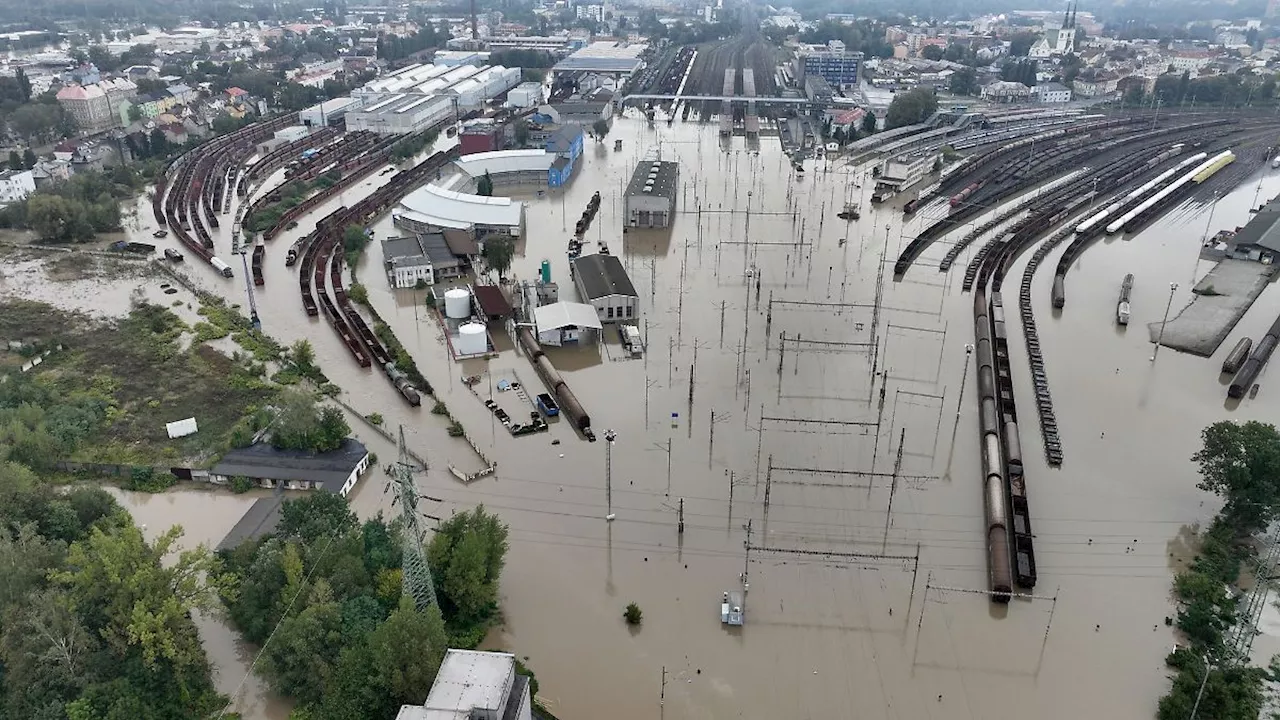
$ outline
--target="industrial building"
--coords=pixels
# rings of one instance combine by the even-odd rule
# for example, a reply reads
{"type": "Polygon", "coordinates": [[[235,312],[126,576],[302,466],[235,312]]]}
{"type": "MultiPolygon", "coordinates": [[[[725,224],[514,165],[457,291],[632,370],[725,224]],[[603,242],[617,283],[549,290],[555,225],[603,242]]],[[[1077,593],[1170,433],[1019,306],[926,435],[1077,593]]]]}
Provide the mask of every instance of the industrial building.
{"type": "Polygon", "coordinates": [[[363,130],[383,134],[407,134],[424,130],[454,117],[456,112],[453,98],[445,95],[395,94],[355,110],[348,110],[345,115],[346,128],[349,132],[363,130]]]}
{"type": "Polygon", "coordinates": [[[450,229],[469,230],[479,239],[494,233],[516,236],[523,235],[525,216],[525,203],[503,197],[486,197],[450,190],[431,183],[415,190],[405,197],[393,213],[393,222],[396,226],[409,231],[421,233],[450,229]]]}
{"type": "Polygon", "coordinates": [[[373,80],[352,92],[353,97],[360,97],[367,108],[376,100],[381,100],[394,95],[421,95],[439,96],[450,95],[456,98],[459,107],[465,110],[477,109],[487,101],[515,87],[520,82],[521,72],[519,68],[507,68],[502,66],[482,67],[466,64],[452,66],[416,64],[408,66],[373,80]]]}
{"type": "Polygon", "coordinates": [[[560,347],[564,345],[577,344],[590,337],[586,331],[601,331],[602,325],[596,310],[592,305],[582,303],[556,302],[534,307],[533,314],[538,342],[543,345],[560,347]]]}
{"type": "Polygon", "coordinates": [[[638,315],[638,295],[621,262],[615,255],[592,254],[574,259],[571,263],[571,271],[580,299],[594,308],[600,321],[605,323],[635,319],[638,315]]]}
{"type": "Polygon", "coordinates": [[[228,484],[236,477],[245,477],[264,487],[282,487],[286,489],[319,489],[346,497],[369,466],[370,454],[365,446],[353,438],[347,438],[336,450],[323,453],[278,449],[268,443],[257,443],[248,447],[230,450],[210,471],[210,481],[216,484],[228,484]]]}
{"type": "Polygon", "coordinates": [[[883,186],[889,188],[895,192],[900,192],[913,186],[934,170],[939,158],[935,152],[921,152],[916,154],[905,154],[894,157],[886,161],[882,167],[880,175],[877,179],[877,187],[883,186]]]}
{"type": "Polygon", "coordinates": [[[1232,231],[1222,231],[1205,243],[1201,253],[1202,258],[1216,260],[1226,258],[1257,261],[1266,264],[1274,264],[1280,257],[1280,196],[1266,203],[1250,220],[1247,224],[1232,231]]]}
{"type": "Polygon", "coordinates": [[[568,181],[573,171],[573,162],[554,153],[536,149],[521,150],[506,150],[465,155],[454,164],[475,181],[487,173],[496,187],[509,186],[537,186],[560,187],[568,181]]]}
{"type": "Polygon", "coordinates": [[[618,41],[597,41],[573,53],[553,66],[553,73],[586,71],[623,78],[629,77],[639,69],[643,63],[640,56],[648,46],[641,43],[629,43],[618,41]]]}
{"type": "Polygon", "coordinates": [[[360,97],[343,97],[328,100],[303,110],[299,114],[299,119],[302,124],[308,127],[323,127],[335,124],[341,120],[347,112],[359,109],[361,105],[360,97]]]}
{"type": "Polygon", "coordinates": [[[402,705],[395,720],[532,720],[532,701],[527,677],[516,673],[515,656],[508,653],[449,649],[440,666],[425,702],[421,705],[402,705]]]}
{"type": "Polygon", "coordinates": [[[864,56],[861,52],[847,52],[843,42],[832,39],[825,48],[815,48],[801,52],[797,60],[798,68],[798,75],[802,78],[817,76],[822,78],[833,87],[842,88],[855,87],[858,83],[858,71],[864,56]]]}
{"type": "Polygon", "coordinates": [[[670,226],[675,211],[678,188],[679,166],[675,161],[645,160],[638,164],[627,187],[625,198],[625,223],[627,227],[642,228],[664,228],[670,226]]]}

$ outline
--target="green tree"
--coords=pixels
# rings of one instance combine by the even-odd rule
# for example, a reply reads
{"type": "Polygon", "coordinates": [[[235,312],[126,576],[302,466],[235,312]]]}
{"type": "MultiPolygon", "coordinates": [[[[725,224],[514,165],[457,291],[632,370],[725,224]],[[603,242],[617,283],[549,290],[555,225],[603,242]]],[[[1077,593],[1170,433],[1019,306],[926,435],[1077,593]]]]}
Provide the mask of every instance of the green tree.
{"type": "Polygon", "coordinates": [[[490,267],[497,271],[500,278],[505,278],[505,274],[510,267],[515,254],[515,244],[514,239],[502,236],[491,236],[485,240],[482,255],[490,267]]]}
{"type": "Polygon", "coordinates": [[[368,240],[367,234],[362,226],[353,224],[348,226],[344,231],[343,240],[344,250],[348,266],[354,267],[368,240]]]}
{"type": "Polygon", "coordinates": [[[1202,433],[1203,448],[1191,457],[1200,467],[1201,479],[1198,488],[1218,495],[1224,499],[1223,516],[1245,535],[1266,527],[1273,519],[1280,502],[1280,435],[1274,425],[1255,421],[1244,422],[1222,421],[1206,427],[1202,433]]]}
{"type": "Polygon", "coordinates": [[[15,170],[22,169],[23,164],[20,154],[15,150],[10,150],[8,157],[8,168],[15,170]]]}
{"type": "Polygon", "coordinates": [[[592,124],[592,131],[596,138],[601,141],[609,134],[611,127],[609,121],[603,118],[595,120],[592,124]]]}
{"type": "Polygon", "coordinates": [[[523,118],[517,118],[514,124],[514,137],[517,147],[523,148],[528,141],[529,133],[529,123],[523,118]]]}
{"type": "Polygon", "coordinates": [[[327,583],[322,579],[316,581],[308,597],[297,605],[301,610],[281,622],[272,639],[263,650],[260,663],[263,674],[277,691],[296,699],[302,704],[315,703],[322,699],[325,687],[334,675],[334,668],[343,649],[342,621],[339,603],[335,602],[327,583]]]}
{"type": "Polygon", "coordinates": [[[290,356],[293,362],[300,370],[305,371],[312,370],[315,366],[315,356],[313,347],[307,339],[299,339],[290,347],[290,356]]]}
{"type": "Polygon", "coordinates": [[[272,426],[271,441],[274,446],[281,449],[305,450],[315,452],[327,452],[337,449],[350,434],[350,428],[340,410],[330,406],[320,408],[312,397],[297,391],[286,391],[280,395],[277,414],[272,426]]]}
{"type": "Polygon", "coordinates": [[[452,620],[467,626],[484,623],[496,612],[497,582],[505,560],[508,530],[496,515],[486,513],[482,505],[471,511],[458,514],[441,524],[428,549],[428,559],[433,577],[438,578],[437,589],[442,611],[452,620]]]}
{"type": "Polygon", "coordinates": [[[127,112],[127,116],[130,122],[140,122],[143,118],[143,113],[141,107],[138,105],[130,103],[127,112]]]}
{"type": "Polygon", "coordinates": [[[483,176],[477,180],[477,195],[484,196],[492,196],[494,191],[494,186],[492,178],[487,169],[483,176]]]}
{"type": "Polygon", "coordinates": [[[862,124],[862,132],[867,135],[874,134],[877,129],[877,120],[875,114],[869,111],[867,111],[863,117],[862,124]]]}
{"type": "Polygon", "coordinates": [[[396,708],[404,704],[420,703],[423,689],[431,686],[448,647],[448,641],[440,609],[433,605],[420,611],[415,609],[412,599],[403,596],[397,609],[373,632],[368,641],[374,673],[386,690],[390,708],[396,708]]]}
{"type": "Polygon", "coordinates": [[[41,240],[56,242],[68,242],[78,240],[87,240],[93,236],[93,228],[89,220],[87,210],[83,203],[58,196],[38,193],[29,198],[27,204],[27,223],[37,234],[41,240]]]}
{"type": "Polygon", "coordinates": [[[145,665],[155,669],[162,661],[182,670],[201,666],[205,662],[203,650],[189,614],[192,609],[213,607],[216,586],[226,581],[215,558],[204,547],[176,552],[176,544],[183,531],[176,525],[148,545],[138,528],[130,525],[105,531],[95,528],[87,539],[70,545],[65,568],[51,576],[59,586],[65,588],[75,607],[95,627],[99,627],[102,640],[118,654],[124,655],[132,645],[140,648],[145,665]]]}
{"type": "Polygon", "coordinates": [[[937,100],[932,90],[925,88],[918,88],[905,93],[898,94],[889,106],[885,122],[885,130],[893,129],[922,122],[935,112],[937,108],[937,100]]]}
{"type": "Polygon", "coordinates": [[[344,498],[334,493],[319,492],[310,494],[303,498],[287,501],[282,504],[276,535],[281,538],[297,538],[306,546],[310,547],[318,541],[344,535],[357,527],[357,518],[344,498]]]}
{"type": "Polygon", "coordinates": [[[925,59],[932,61],[939,61],[943,60],[945,53],[944,49],[936,45],[928,45],[921,50],[921,56],[925,59]]]}
{"type": "Polygon", "coordinates": [[[970,67],[965,67],[954,72],[951,77],[949,83],[949,88],[952,93],[958,95],[974,95],[978,93],[977,75],[975,70],[970,67]]]}
{"type": "Polygon", "coordinates": [[[38,159],[31,147],[27,147],[24,151],[22,159],[22,165],[23,169],[33,169],[38,159]]]}

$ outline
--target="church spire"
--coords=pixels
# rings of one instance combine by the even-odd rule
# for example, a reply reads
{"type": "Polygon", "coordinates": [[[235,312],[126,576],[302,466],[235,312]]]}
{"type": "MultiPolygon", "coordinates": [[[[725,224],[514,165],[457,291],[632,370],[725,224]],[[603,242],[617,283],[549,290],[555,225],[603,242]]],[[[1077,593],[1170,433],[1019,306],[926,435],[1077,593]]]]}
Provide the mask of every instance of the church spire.
{"type": "Polygon", "coordinates": [[[1065,30],[1069,27],[1071,16],[1071,5],[1069,1],[1068,6],[1064,14],[1062,25],[1062,29],[1065,30]]]}
{"type": "Polygon", "coordinates": [[[1078,4],[1079,0],[1076,0],[1070,11],[1070,23],[1069,27],[1072,31],[1076,29],[1076,18],[1078,10],[1078,4]]]}

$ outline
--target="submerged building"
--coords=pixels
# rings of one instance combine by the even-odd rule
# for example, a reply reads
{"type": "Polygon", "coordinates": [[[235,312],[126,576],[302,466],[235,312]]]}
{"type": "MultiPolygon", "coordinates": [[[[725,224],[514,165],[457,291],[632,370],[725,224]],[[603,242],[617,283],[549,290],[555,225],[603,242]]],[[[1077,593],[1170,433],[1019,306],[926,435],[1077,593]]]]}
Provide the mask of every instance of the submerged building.
{"type": "Polygon", "coordinates": [[[395,720],[531,720],[533,716],[528,678],[515,672],[515,655],[507,653],[448,649],[427,697],[423,705],[403,705],[395,720]]]}
{"type": "Polygon", "coordinates": [[[625,205],[624,222],[627,227],[642,228],[664,228],[670,226],[676,207],[679,173],[679,163],[654,159],[640,162],[633,173],[624,198],[625,205]]]}

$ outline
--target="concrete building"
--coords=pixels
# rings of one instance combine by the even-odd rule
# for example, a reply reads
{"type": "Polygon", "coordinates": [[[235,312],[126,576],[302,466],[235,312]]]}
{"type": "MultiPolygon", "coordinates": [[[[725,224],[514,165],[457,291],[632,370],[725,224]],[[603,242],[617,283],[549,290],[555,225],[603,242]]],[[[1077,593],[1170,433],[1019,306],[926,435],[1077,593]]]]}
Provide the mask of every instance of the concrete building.
{"type": "Polygon", "coordinates": [[[197,99],[198,93],[187,85],[183,84],[176,84],[167,87],[166,92],[176,100],[176,104],[188,104],[197,99]]]}
{"type": "Polygon", "coordinates": [[[515,655],[505,653],[449,649],[444,658],[425,702],[421,705],[403,705],[397,715],[395,720],[532,720],[532,700],[527,678],[515,672],[515,655]]]}
{"type": "Polygon", "coordinates": [[[816,75],[805,76],[804,83],[805,95],[814,105],[827,106],[831,104],[834,94],[831,86],[823,77],[816,75]]]}
{"type": "Polygon", "coordinates": [[[886,161],[877,182],[877,186],[886,186],[898,193],[913,186],[932,172],[938,159],[937,152],[922,152],[917,154],[906,154],[894,157],[886,161]]]}
{"type": "Polygon", "coordinates": [[[613,114],[612,102],[572,100],[542,105],[537,114],[543,116],[551,123],[557,125],[577,124],[589,129],[598,120],[610,121],[613,114]]]}
{"type": "Polygon", "coordinates": [[[462,128],[458,135],[459,141],[459,152],[464,156],[479,153],[486,153],[501,150],[505,142],[505,134],[503,128],[491,119],[478,119],[464,123],[462,128]]]}
{"type": "Polygon", "coordinates": [[[216,484],[230,484],[234,477],[246,477],[263,487],[293,489],[319,489],[346,497],[369,466],[370,455],[363,443],[348,437],[338,449],[324,453],[277,449],[267,442],[230,450],[210,471],[210,481],[216,484]]]}
{"type": "Polygon", "coordinates": [[[643,63],[640,56],[648,46],[641,43],[632,44],[620,41],[596,41],[573,53],[553,66],[553,73],[589,71],[624,78],[629,77],[637,71],[643,63]]]}
{"type": "Polygon", "coordinates": [[[177,99],[167,94],[140,95],[130,102],[138,107],[143,117],[148,118],[154,118],[170,110],[178,104],[177,99]]]}
{"type": "Polygon", "coordinates": [[[1035,91],[1038,101],[1042,103],[1049,104],[1066,103],[1071,101],[1072,97],[1072,93],[1071,89],[1059,83],[1051,82],[1037,85],[1035,91]]]}
{"type": "Polygon", "coordinates": [[[4,206],[14,202],[18,202],[25,199],[36,190],[34,175],[32,170],[16,170],[11,169],[0,172],[0,206],[4,206]]]}
{"type": "Polygon", "coordinates": [[[464,155],[455,165],[475,182],[488,173],[495,187],[514,186],[536,186],[559,187],[570,179],[573,169],[573,162],[548,151],[534,149],[519,150],[505,150],[464,155]]]}
{"type": "Polygon", "coordinates": [[[106,93],[96,85],[81,86],[73,85],[62,88],[55,97],[81,128],[93,132],[104,130],[115,125],[118,118],[112,111],[106,93]]]}
{"type": "Polygon", "coordinates": [[[653,160],[646,160],[638,164],[628,185],[624,199],[625,223],[627,227],[644,228],[664,228],[670,226],[674,215],[678,193],[679,166],[676,162],[653,160]]]}
{"type": "Polygon", "coordinates": [[[536,107],[541,104],[543,99],[543,87],[540,83],[534,82],[522,83],[509,92],[507,103],[513,107],[522,108],[536,107]]]}
{"type": "Polygon", "coordinates": [[[857,86],[859,76],[859,69],[864,57],[861,52],[847,52],[842,42],[833,39],[824,50],[816,48],[801,52],[797,60],[798,72],[801,78],[820,77],[832,86],[841,88],[857,86]]]}
{"type": "Polygon", "coordinates": [[[556,302],[534,307],[533,314],[537,339],[541,345],[560,346],[581,343],[587,331],[599,332],[603,327],[595,307],[585,303],[556,302]]]}
{"type": "Polygon", "coordinates": [[[1202,258],[1216,260],[1226,258],[1257,261],[1266,264],[1274,264],[1280,257],[1280,198],[1273,198],[1256,213],[1246,225],[1233,231],[1222,231],[1205,243],[1201,253],[1202,258]]]}
{"type": "Polygon", "coordinates": [[[344,115],[347,131],[365,130],[381,134],[406,134],[418,132],[454,117],[456,111],[453,100],[449,97],[418,94],[396,94],[360,108],[347,111],[344,115]]]}
{"type": "Polygon", "coordinates": [[[420,279],[428,285],[460,276],[463,271],[464,262],[453,254],[442,233],[437,232],[404,237],[382,239],[384,266],[390,285],[396,289],[414,288],[420,279]]]}
{"type": "Polygon", "coordinates": [[[594,308],[601,323],[609,323],[638,318],[638,295],[620,260],[614,255],[593,254],[579,257],[571,261],[571,271],[580,299],[594,308]]]}
{"type": "Polygon", "coordinates": [[[358,109],[361,105],[360,99],[356,97],[343,97],[328,100],[303,110],[299,114],[300,123],[308,127],[322,127],[336,123],[344,117],[347,112],[358,109]]]}
{"type": "Polygon", "coordinates": [[[1033,93],[1032,89],[1021,83],[1004,81],[998,81],[989,84],[981,89],[981,98],[987,102],[1008,103],[1026,101],[1032,97],[1033,93]]]}

